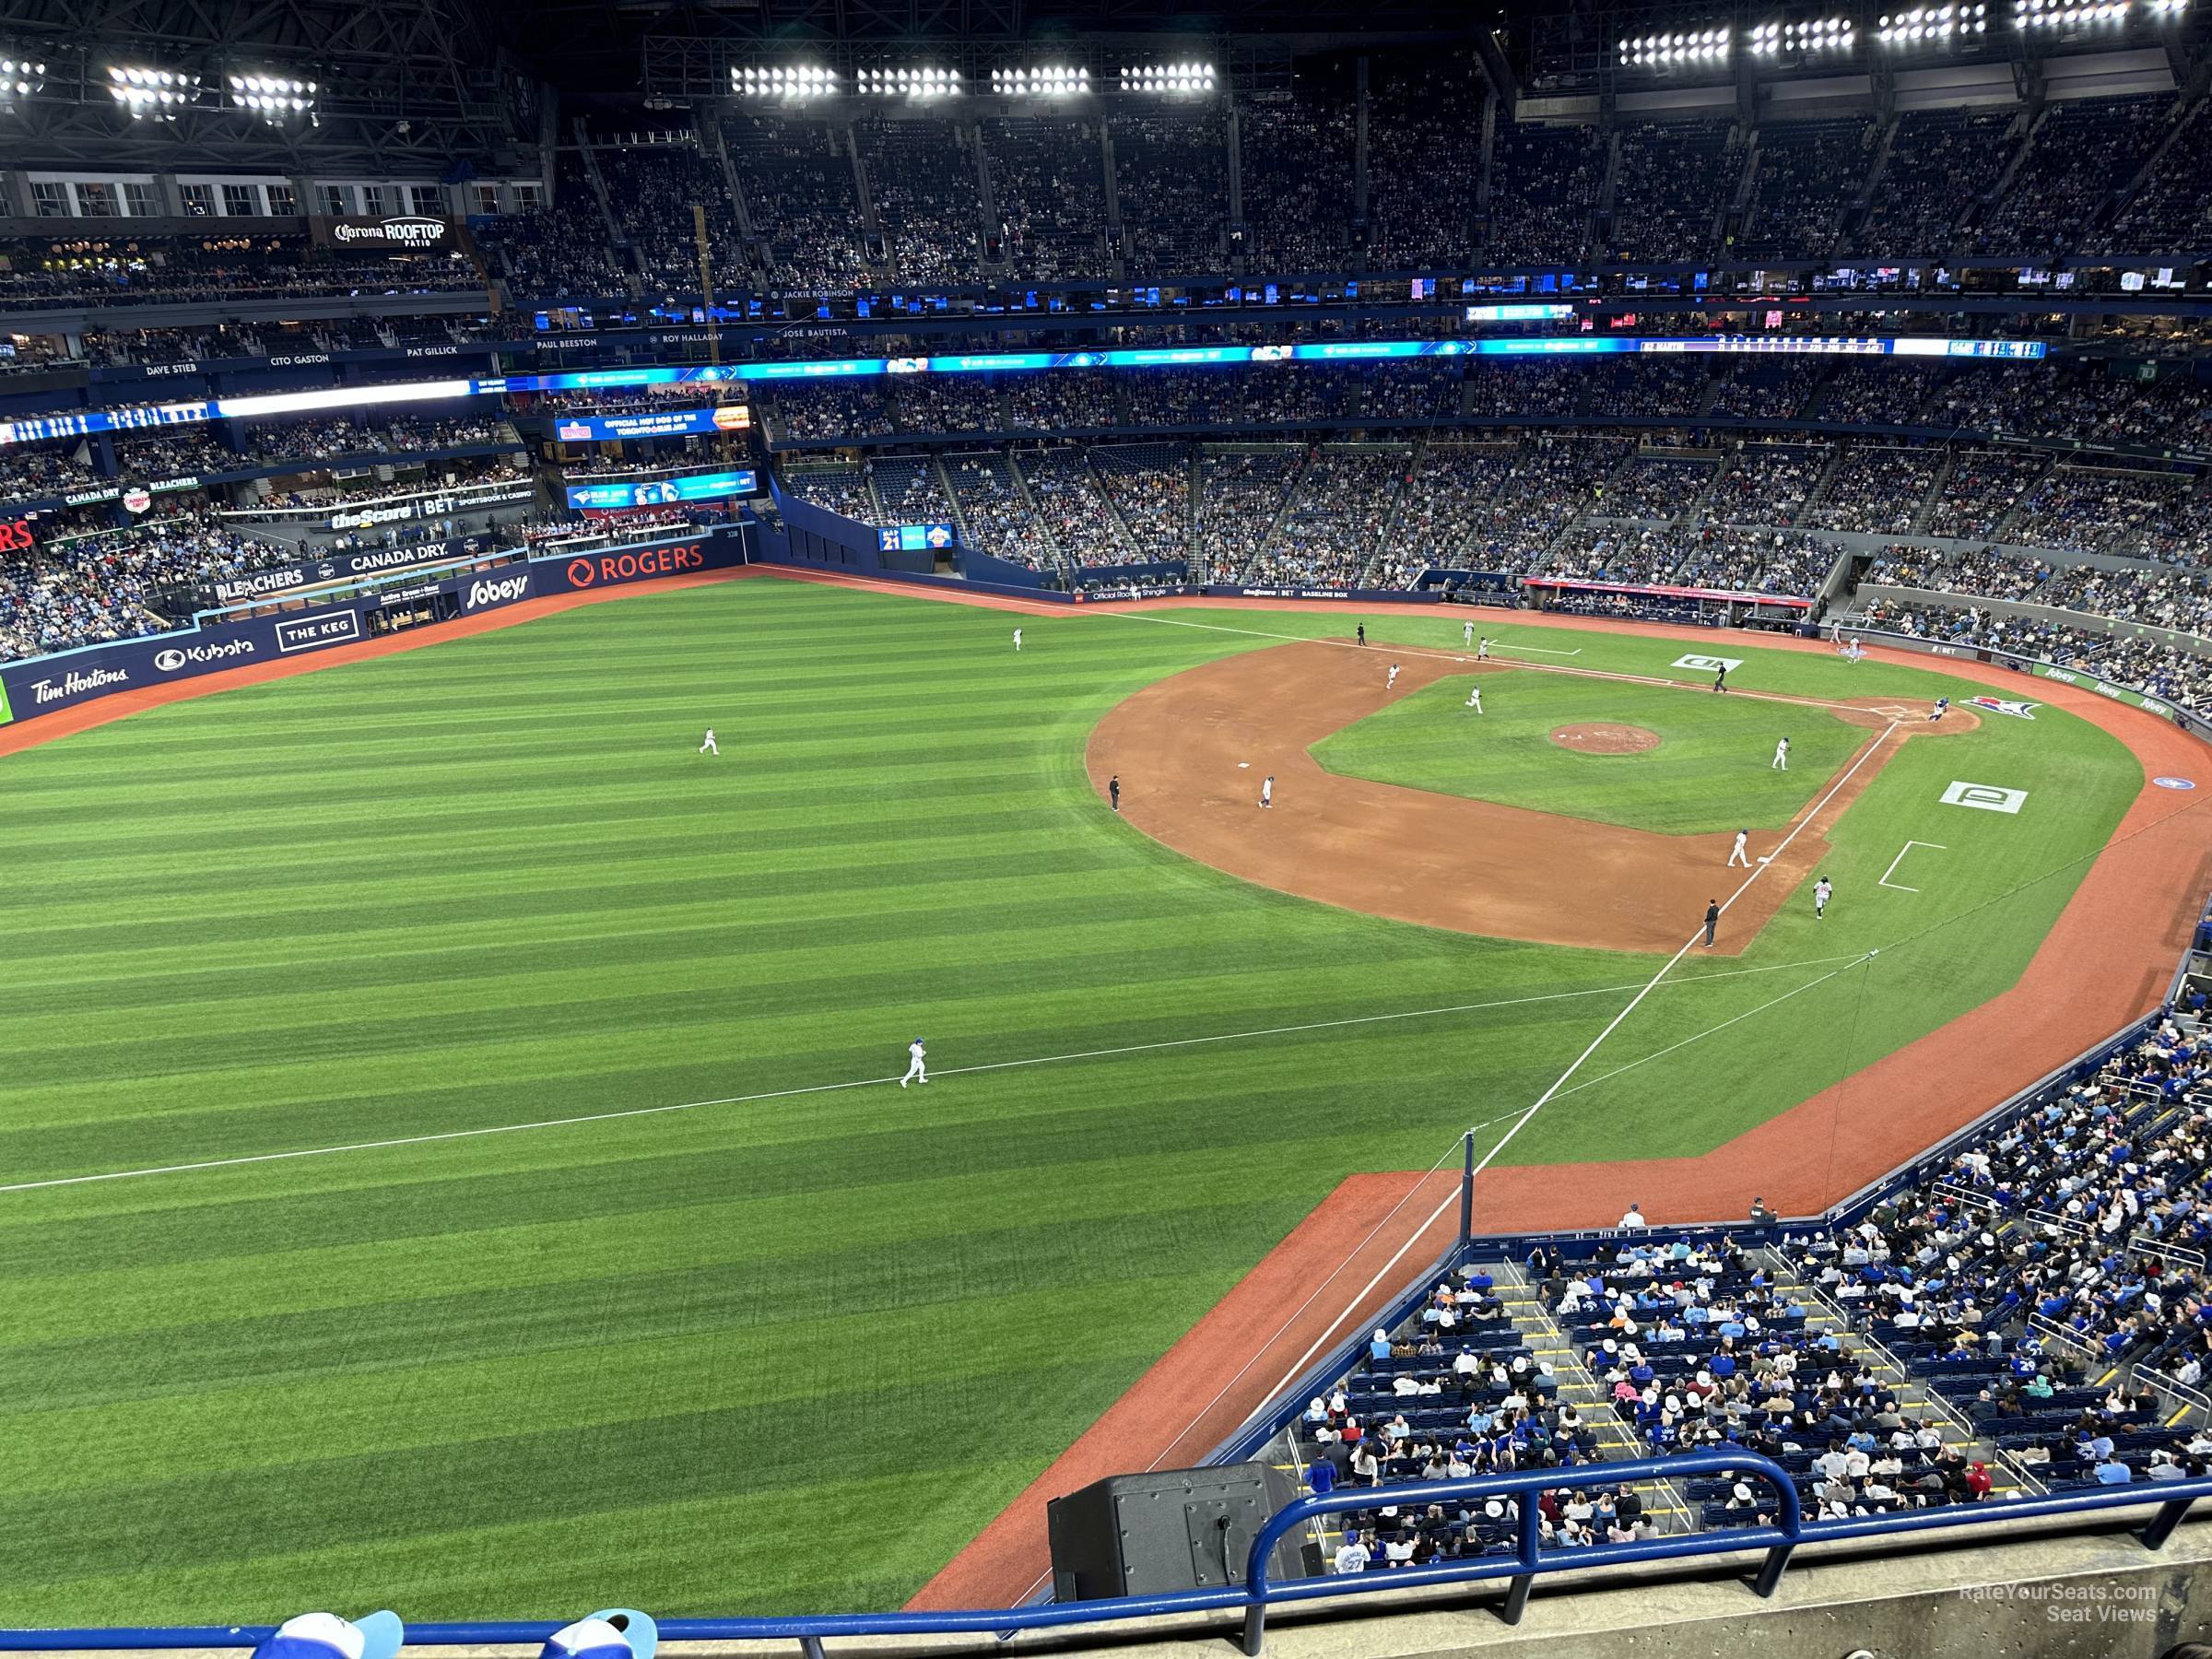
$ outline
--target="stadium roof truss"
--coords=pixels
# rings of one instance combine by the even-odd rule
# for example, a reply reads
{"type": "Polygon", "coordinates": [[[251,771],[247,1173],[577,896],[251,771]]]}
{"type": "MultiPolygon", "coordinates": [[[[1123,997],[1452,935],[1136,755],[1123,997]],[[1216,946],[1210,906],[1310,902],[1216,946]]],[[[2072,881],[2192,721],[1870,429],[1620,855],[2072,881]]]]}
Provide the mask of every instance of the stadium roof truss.
{"type": "Polygon", "coordinates": [[[460,156],[491,162],[535,135],[539,87],[507,64],[481,13],[465,0],[14,0],[0,29],[9,47],[43,55],[49,71],[38,95],[15,100],[6,120],[8,159],[22,167],[94,166],[111,169],[171,169],[201,159],[230,171],[354,168],[439,177],[460,156]],[[108,68],[121,64],[199,75],[204,95],[164,119],[133,120],[110,95],[108,68]],[[229,74],[280,75],[316,82],[313,117],[271,122],[233,105],[223,93],[229,74]]]}

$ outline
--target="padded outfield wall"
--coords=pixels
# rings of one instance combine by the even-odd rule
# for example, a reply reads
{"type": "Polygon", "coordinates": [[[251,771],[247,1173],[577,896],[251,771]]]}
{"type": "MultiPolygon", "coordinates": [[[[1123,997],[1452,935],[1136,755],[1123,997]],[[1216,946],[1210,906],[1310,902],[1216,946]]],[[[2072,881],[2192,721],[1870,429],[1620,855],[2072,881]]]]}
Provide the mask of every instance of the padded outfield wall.
{"type": "MultiPolygon", "coordinates": [[[[297,609],[232,619],[198,618],[191,628],[0,665],[0,725],[57,712],[97,699],[254,664],[306,658],[324,650],[372,638],[370,613],[403,595],[416,601],[434,594],[451,597],[453,620],[532,599],[637,584],[748,563],[752,525],[741,524],[688,535],[586,552],[550,555],[448,574],[426,571],[418,581],[397,579],[390,588],[319,602],[311,594],[297,609]]],[[[496,552],[469,561],[478,568],[496,552]]]]}

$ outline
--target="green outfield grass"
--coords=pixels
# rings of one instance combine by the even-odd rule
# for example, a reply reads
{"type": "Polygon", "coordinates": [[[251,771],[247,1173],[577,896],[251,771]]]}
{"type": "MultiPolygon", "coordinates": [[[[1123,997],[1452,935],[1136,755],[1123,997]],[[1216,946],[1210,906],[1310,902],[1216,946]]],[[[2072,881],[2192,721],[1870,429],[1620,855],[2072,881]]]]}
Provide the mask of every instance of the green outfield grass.
{"type": "Polygon", "coordinates": [[[1442,677],[1321,742],[1312,752],[1330,771],[1387,782],[1669,834],[1784,828],[1872,733],[1821,710],[1717,692],[1699,700],[1674,688],[1523,669],[1442,677]],[[1660,737],[1659,747],[1635,755],[1601,755],[1567,749],[1549,737],[1559,727],[1602,722],[1641,726],[1660,737]],[[1791,741],[1788,771],[1771,766],[1778,738],[1791,741]],[[1468,687],[1480,683],[1483,712],[1466,707],[1468,687]]]}
{"type": "MultiPolygon", "coordinates": [[[[603,1596],[665,1613],[877,1607],[900,1601],[1081,1430],[1348,1171],[1420,1168],[1537,1097],[1656,968],[1653,959],[1478,940],[1360,917],[1254,888],[1169,853],[1104,810],[1083,776],[1086,733],[1123,696],[1225,653],[1349,631],[1354,618],[1235,611],[1028,618],[1018,658],[1001,614],[764,580],[633,597],[428,649],[150,712],[0,761],[6,979],[0,988],[0,1185],[712,1101],[686,1111],[0,1195],[0,1623],[231,1621],[391,1602],[415,1618],[565,1616],[603,1596]],[[964,1068],[1470,1003],[1469,1012],[995,1070],[964,1068]],[[926,1089],[830,1087],[895,1076],[918,1032],[941,1079],[926,1089]]],[[[2133,759],[2095,727],[2053,714],[1906,747],[1845,820],[1825,924],[1794,901],[1740,961],[1692,961],[1626,1021],[1587,1076],[1510,1149],[1521,1160],[1696,1152],[1724,1140],[2009,984],[2140,782],[2133,759]],[[2030,790],[2017,818],[1934,805],[1953,777],[2030,790]],[[1905,837],[1940,841],[1909,896],[1873,885],[1905,837]],[[1660,1052],[1747,1013],[1722,1038],[1660,1052]],[[1877,944],[1877,965],[1822,978],[1877,944]]],[[[1940,676],[1731,646],[1745,688],[1932,697],[1940,676]]],[[[1674,643],[1512,624],[1502,646],[1577,651],[1571,662],[1701,681],[1674,643]]],[[[1406,649],[1459,645],[1450,618],[1382,614],[1370,635],[1406,649]]]]}

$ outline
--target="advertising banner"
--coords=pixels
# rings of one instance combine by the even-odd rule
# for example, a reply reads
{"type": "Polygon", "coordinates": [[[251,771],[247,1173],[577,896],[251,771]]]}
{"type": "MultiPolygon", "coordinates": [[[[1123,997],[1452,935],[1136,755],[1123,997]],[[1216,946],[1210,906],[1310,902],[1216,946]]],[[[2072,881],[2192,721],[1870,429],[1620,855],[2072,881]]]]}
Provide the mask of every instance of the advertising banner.
{"type": "Polygon", "coordinates": [[[957,540],[957,531],[951,524],[932,524],[885,526],[877,528],[878,550],[884,552],[905,551],[936,551],[951,547],[957,540]]]}
{"type": "Polygon", "coordinates": [[[535,487],[525,479],[504,484],[476,487],[382,500],[371,500],[336,511],[323,522],[332,531],[359,530],[394,523],[441,517],[525,503],[534,498],[535,487]]]}
{"type": "MultiPolygon", "coordinates": [[[[380,602],[374,596],[291,614],[253,618],[0,665],[0,724],[18,722],[124,690],[165,684],[237,666],[308,655],[368,637],[363,608],[380,602]]],[[[736,567],[745,563],[747,540],[743,530],[723,530],[684,539],[542,559],[491,571],[442,578],[421,590],[451,592],[462,615],[505,606],[533,594],[570,593],[643,582],[699,571],[736,567]]]]}
{"type": "Polygon", "coordinates": [[[356,251],[453,253],[465,248],[465,222],[443,216],[408,214],[385,216],[310,216],[311,239],[317,247],[356,251]]]}
{"type": "Polygon", "coordinates": [[[588,442],[749,430],[751,423],[749,407],[744,405],[727,405],[717,406],[630,412],[591,416],[560,417],[556,419],[555,436],[561,442],[588,442]]]}
{"type": "Polygon", "coordinates": [[[460,615],[466,616],[505,606],[529,597],[532,590],[532,572],[526,564],[508,567],[502,570],[467,578],[456,587],[460,615]]]}
{"type": "Polygon", "coordinates": [[[684,541],[535,559],[531,562],[534,592],[541,594],[595,590],[718,568],[730,567],[744,563],[743,540],[704,536],[684,541]]]}
{"type": "Polygon", "coordinates": [[[614,482],[566,487],[567,504],[571,510],[618,511],[641,507],[723,499],[758,493],[756,474],[749,469],[689,475],[678,477],[614,482]]]}

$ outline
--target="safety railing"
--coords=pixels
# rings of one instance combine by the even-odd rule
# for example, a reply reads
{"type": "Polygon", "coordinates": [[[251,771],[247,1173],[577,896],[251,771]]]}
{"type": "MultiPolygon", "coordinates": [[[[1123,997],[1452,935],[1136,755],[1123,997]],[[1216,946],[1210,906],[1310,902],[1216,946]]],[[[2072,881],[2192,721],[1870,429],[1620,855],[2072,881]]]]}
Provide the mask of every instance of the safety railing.
{"type": "MultiPolygon", "coordinates": [[[[663,1641],[796,1641],[807,1659],[820,1659],[826,1639],[964,1633],[1003,1636],[1014,1632],[1220,1611],[1242,1614],[1242,1650],[1254,1658],[1261,1653],[1269,1608],[1430,1586],[1507,1580],[1500,1618],[1518,1622],[1536,1577],[1550,1573],[1755,1552],[1763,1558],[1748,1586],[1762,1598],[1777,1590],[1794,1553],[1803,1545],[1910,1535],[1970,1526],[2157,1506],[2137,1535],[2147,1549],[2160,1548],[2196,1500],[2212,1496],[2212,1478],[2091,1488],[2041,1497],[1834,1520],[1806,1520],[1790,1472],[1764,1456],[1738,1451],[1707,1451],[1671,1457],[1346,1490],[1300,1500],[1277,1512],[1253,1538],[1242,1583],[1181,1592],[996,1609],[731,1618],[672,1618],[657,1622],[663,1641]],[[1608,1486],[1700,1475],[1750,1476],[1772,1491],[1771,1520],[1749,1526],[1580,1547],[1542,1547],[1536,1502],[1520,1502],[1513,1552],[1394,1570],[1278,1581],[1270,1573],[1272,1553],[1282,1537],[1321,1515],[1378,1507],[1535,1495],[1604,1480],[1608,1486]]],[[[0,1630],[0,1652],[252,1649],[274,1633],[274,1626],[0,1630]]],[[[535,1645],[561,1628],[557,1621],[421,1624],[406,1627],[408,1646],[535,1645]]]]}

